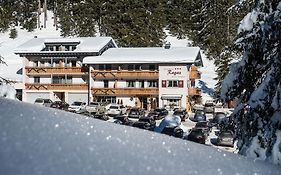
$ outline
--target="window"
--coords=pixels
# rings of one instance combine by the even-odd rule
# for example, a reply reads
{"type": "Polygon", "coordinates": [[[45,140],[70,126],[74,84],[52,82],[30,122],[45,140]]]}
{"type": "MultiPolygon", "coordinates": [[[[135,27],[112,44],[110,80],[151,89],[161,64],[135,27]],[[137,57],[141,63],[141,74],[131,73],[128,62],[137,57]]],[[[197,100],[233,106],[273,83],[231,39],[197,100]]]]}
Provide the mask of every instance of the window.
{"type": "Polygon", "coordinates": [[[34,83],[40,83],[40,77],[34,77],[34,83]]]}
{"type": "Polygon", "coordinates": [[[162,80],[162,87],[166,87],[167,85],[167,81],[166,80],[162,80]]]}
{"type": "Polygon", "coordinates": [[[71,84],[72,82],[72,76],[66,76],[68,77],[62,76],[55,76],[57,75],[53,76],[52,81],[52,83],[57,84],[66,84],[64,83],[71,84]]]}
{"type": "Polygon", "coordinates": [[[154,80],[150,80],[152,81],[148,81],[148,87],[158,87],[158,81],[154,80]]]}
{"type": "Polygon", "coordinates": [[[109,86],[109,81],[108,80],[104,80],[104,88],[108,88],[109,86]]]}
{"type": "Polygon", "coordinates": [[[99,66],[99,70],[104,70],[104,65],[100,64],[99,66]]]}
{"type": "Polygon", "coordinates": [[[144,88],[144,81],[142,80],[140,81],[139,82],[139,88],[144,88]]]}
{"type": "Polygon", "coordinates": [[[183,80],[168,80],[168,87],[176,87],[183,88],[184,84],[183,80]]]}
{"type": "Polygon", "coordinates": [[[155,70],[155,65],[149,65],[149,70],[155,70]]]}
{"type": "Polygon", "coordinates": [[[135,70],[141,70],[141,65],[135,65],[135,70]]]}
{"type": "Polygon", "coordinates": [[[126,82],[127,86],[128,87],[135,87],[135,81],[128,81],[126,82]]]}
{"type": "Polygon", "coordinates": [[[128,70],[134,70],[134,65],[128,65],[128,70]]]}
{"type": "Polygon", "coordinates": [[[106,70],[111,70],[112,68],[111,64],[106,64],[105,67],[106,70]]]}

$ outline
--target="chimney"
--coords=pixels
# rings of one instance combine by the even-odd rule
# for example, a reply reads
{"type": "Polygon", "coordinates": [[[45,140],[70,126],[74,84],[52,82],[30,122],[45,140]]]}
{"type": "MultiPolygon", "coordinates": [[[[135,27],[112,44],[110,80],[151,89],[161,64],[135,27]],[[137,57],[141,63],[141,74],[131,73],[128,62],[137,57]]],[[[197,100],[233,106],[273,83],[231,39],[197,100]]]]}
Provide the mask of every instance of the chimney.
{"type": "Polygon", "coordinates": [[[169,41],[167,44],[166,42],[164,48],[166,49],[170,49],[171,45],[171,43],[169,41]]]}

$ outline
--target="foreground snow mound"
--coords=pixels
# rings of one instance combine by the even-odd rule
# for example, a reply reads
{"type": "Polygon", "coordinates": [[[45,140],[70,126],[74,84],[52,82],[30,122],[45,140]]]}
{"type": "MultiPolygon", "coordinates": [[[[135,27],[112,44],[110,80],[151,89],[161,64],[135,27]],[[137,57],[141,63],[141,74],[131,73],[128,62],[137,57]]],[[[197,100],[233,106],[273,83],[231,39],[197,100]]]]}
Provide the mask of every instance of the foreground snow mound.
{"type": "Polygon", "coordinates": [[[66,174],[70,175],[74,174],[119,175],[130,174],[143,175],[200,174],[232,174],[251,175],[256,174],[279,175],[281,171],[281,167],[250,159],[232,153],[226,152],[206,146],[198,144],[157,133],[102,121],[91,118],[85,116],[34,105],[4,98],[0,98],[0,166],[1,174],[10,175],[14,174],[21,175],[30,175],[41,174],[45,175],[60,174],[66,174]]]}

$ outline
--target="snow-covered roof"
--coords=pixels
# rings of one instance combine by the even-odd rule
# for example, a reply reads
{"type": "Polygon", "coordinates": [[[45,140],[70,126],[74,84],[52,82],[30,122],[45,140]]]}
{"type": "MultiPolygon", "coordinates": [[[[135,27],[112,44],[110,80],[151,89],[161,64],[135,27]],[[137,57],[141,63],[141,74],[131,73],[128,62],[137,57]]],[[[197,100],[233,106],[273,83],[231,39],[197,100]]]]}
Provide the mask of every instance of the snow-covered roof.
{"type": "Polygon", "coordinates": [[[199,56],[201,60],[200,53],[200,47],[171,47],[170,49],[166,49],[159,47],[140,47],[138,48],[110,48],[100,56],[96,57],[92,57],[90,56],[83,59],[83,64],[99,64],[122,63],[194,63],[199,56]]]}
{"type": "MultiPolygon", "coordinates": [[[[44,53],[42,52],[50,53],[50,51],[41,51],[45,48],[45,44],[48,43],[48,44],[52,43],[56,44],[61,43],[78,43],[77,48],[73,51],[70,52],[100,52],[106,45],[112,41],[116,48],[117,47],[115,43],[111,37],[79,37],[77,38],[34,38],[21,45],[14,50],[16,54],[35,53],[44,53]]],[[[54,52],[59,52],[61,53],[63,51],[51,51],[54,52]]]]}

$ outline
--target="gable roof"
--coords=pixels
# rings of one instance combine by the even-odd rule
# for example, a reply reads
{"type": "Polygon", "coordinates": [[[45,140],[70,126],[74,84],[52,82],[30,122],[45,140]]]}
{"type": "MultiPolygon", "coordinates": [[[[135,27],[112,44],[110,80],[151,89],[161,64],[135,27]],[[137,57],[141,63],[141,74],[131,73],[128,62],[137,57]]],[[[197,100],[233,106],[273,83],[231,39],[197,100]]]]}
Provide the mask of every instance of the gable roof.
{"type": "MultiPolygon", "coordinates": [[[[45,51],[41,51],[45,48],[45,44],[55,44],[78,43],[77,48],[73,51],[66,51],[69,52],[77,52],[75,53],[84,52],[100,52],[105,46],[111,42],[116,48],[117,46],[111,37],[79,37],[77,38],[34,38],[21,45],[14,50],[15,54],[40,53],[50,53],[50,51],[45,51]]],[[[64,51],[51,51],[52,52],[58,52],[60,53],[64,51]]]]}
{"type": "Polygon", "coordinates": [[[197,59],[201,60],[200,51],[200,47],[173,47],[169,49],[165,49],[161,47],[137,47],[135,48],[111,48],[109,49],[101,55],[97,57],[88,56],[83,59],[83,64],[100,64],[121,63],[194,63],[197,59]]]}

